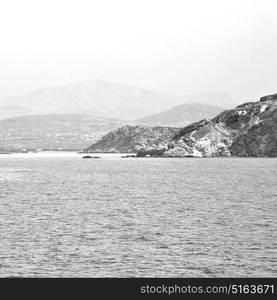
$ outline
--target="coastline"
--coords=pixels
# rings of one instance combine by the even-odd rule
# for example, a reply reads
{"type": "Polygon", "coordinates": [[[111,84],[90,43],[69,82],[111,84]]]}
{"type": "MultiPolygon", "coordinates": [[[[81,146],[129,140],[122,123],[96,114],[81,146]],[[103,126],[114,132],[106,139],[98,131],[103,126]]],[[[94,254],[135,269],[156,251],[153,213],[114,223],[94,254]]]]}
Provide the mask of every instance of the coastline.
{"type": "MultiPolygon", "coordinates": [[[[137,156],[137,153],[118,153],[99,152],[95,153],[87,153],[97,156],[101,159],[135,159],[133,158],[140,159],[183,159],[217,159],[215,158],[224,159],[254,159],[269,158],[273,159],[277,157],[263,156],[230,156],[137,156]]],[[[82,159],[86,153],[81,152],[77,151],[41,151],[39,152],[29,152],[25,153],[21,152],[0,153],[0,159],[17,159],[21,158],[28,159],[59,158],[71,158],[82,159]]]]}

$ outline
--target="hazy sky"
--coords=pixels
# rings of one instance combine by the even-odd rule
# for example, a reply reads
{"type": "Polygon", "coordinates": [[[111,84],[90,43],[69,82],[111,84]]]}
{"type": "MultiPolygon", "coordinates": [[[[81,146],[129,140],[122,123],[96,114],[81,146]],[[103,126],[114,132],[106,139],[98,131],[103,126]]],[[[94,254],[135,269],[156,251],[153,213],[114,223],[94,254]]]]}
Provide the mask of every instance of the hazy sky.
{"type": "Polygon", "coordinates": [[[77,0],[8,0],[0,2],[0,97],[25,93],[42,86],[72,83],[95,78],[136,85],[158,91],[180,94],[199,92],[226,92],[242,101],[277,91],[277,0],[271,0],[166,0],[113,0],[109,1],[77,0]]]}

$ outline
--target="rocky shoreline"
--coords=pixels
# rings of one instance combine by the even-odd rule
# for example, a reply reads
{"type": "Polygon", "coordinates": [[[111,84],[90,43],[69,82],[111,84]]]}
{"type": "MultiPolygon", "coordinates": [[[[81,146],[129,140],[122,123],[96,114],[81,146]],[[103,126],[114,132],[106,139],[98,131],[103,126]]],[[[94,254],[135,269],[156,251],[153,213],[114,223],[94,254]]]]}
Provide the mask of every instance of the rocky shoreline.
{"type": "Polygon", "coordinates": [[[258,102],[248,102],[238,106],[233,109],[225,110],[212,119],[204,119],[189,125],[183,128],[161,127],[131,126],[127,125],[106,135],[100,140],[84,151],[87,153],[106,152],[111,153],[133,152],[137,153],[137,157],[215,157],[220,156],[226,157],[230,156],[245,157],[277,157],[277,94],[262,97],[258,102]]]}

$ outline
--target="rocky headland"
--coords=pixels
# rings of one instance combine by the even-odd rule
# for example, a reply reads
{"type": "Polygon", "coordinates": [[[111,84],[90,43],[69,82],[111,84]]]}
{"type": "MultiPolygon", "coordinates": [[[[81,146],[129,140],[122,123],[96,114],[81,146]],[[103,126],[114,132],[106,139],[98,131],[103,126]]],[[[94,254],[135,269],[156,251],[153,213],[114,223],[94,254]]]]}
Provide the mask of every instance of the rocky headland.
{"type": "Polygon", "coordinates": [[[124,126],[106,135],[101,139],[90,147],[86,149],[86,152],[134,152],[141,156],[185,157],[205,157],[222,156],[277,157],[277,94],[262,97],[259,102],[248,102],[235,107],[234,109],[226,110],[211,119],[204,119],[189,125],[183,128],[159,127],[133,126],[124,126]]]}
{"type": "Polygon", "coordinates": [[[84,152],[91,153],[105,152],[108,153],[137,153],[142,150],[159,149],[166,149],[169,141],[177,134],[180,128],[168,127],[157,127],[137,126],[133,126],[127,125],[122,127],[107,134],[94,144],[88,148],[84,150],[84,152]]]}
{"type": "Polygon", "coordinates": [[[203,120],[192,124],[182,129],[178,133],[169,144],[167,149],[162,156],[185,156],[190,155],[203,157],[204,156],[277,156],[277,94],[263,97],[257,102],[250,102],[242,104],[233,109],[227,110],[221,113],[211,120],[203,120]]]}

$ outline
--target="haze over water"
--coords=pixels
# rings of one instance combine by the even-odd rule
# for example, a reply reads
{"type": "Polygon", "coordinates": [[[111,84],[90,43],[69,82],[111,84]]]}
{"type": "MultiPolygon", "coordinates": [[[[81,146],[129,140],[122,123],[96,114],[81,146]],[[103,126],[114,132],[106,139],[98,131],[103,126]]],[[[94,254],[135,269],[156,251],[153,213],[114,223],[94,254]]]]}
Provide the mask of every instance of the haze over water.
{"type": "Polygon", "coordinates": [[[272,277],[277,275],[277,202],[276,178],[277,172],[277,160],[268,158],[215,158],[209,159],[149,158],[122,159],[115,155],[102,155],[102,159],[82,160],[80,154],[54,155],[26,154],[0,155],[0,276],[94,277],[153,276],[186,277],[247,276],[251,277],[266,276],[272,277]]]}

